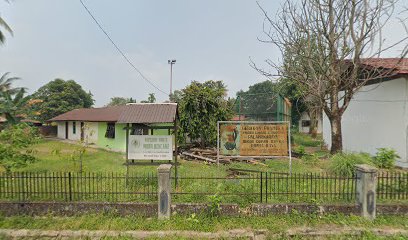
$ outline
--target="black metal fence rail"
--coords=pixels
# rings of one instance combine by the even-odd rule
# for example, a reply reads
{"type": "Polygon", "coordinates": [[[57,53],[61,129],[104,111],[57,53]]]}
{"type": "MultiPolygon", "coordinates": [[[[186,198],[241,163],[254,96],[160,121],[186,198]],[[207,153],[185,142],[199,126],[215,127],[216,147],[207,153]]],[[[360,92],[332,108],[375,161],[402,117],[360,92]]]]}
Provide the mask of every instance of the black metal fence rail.
{"type": "Polygon", "coordinates": [[[408,173],[396,172],[378,172],[377,193],[377,198],[380,200],[408,200],[408,173]]]}
{"type": "Polygon", "coordinates": [[[312,202],[316,201],[325,202],[335,202],[354,201],[356,194],[356,176],[346,177],[321,173],[311,173],[295,174],[262,172],[256,172],[243,175],[224,177],[179,176],[178,185],[173,187],[172,193],[174,201],[185,202],[208,201],[210,196],[216,195],[220,197],[223,202],[230,202],[244,204],[258,202],[312,202]]]}
{"type": "Polygon", "coordinates": [[[100,201],[115,202],[138,201],[157,201],[157,176],[155,173],[139,174],[129,174],[128,176],[120,173],[86,173],[64,172],[41,173],[20,172],[0,173],[0,200],[33,201],[39,200],[58,201],[100,201]]]}

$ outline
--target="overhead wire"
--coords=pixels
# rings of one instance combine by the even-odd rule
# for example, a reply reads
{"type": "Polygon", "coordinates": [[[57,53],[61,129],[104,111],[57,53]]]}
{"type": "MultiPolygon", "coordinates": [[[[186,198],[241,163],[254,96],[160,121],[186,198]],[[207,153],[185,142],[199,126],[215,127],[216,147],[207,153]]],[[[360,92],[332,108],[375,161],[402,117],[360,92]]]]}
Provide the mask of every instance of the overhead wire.
{"type": "Polygon", "coordinates": [[[168,96],[169,94],[164,91],[157,86],[144,75],[132,62],[119,47],[113,40],[107,32],[101,25],[97,19],[96,19],[92,13],[88,8],[83,1],[84,0],[79,0],[82,5],[87,12],[94,21],[98,27],[104,34],[113,45],[115,48],[130,66],[136,71],[137,71],[142,78],[157,90],[162,93],[168,96]]]}

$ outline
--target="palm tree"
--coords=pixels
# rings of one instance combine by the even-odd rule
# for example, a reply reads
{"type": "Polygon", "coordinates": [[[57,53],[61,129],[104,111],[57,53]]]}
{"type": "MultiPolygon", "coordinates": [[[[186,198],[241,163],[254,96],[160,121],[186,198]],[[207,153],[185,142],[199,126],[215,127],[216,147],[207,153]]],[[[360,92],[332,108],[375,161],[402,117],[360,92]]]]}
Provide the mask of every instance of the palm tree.
{"type": "Polygon", "coordinates": [[[3,115],[7,120],[8,124],[14,124],[18,122],[19,122],[19,116],[18,116],[27,105],[29,100],[30,100],[30,96],[24,96],[26,92],[25,88],[21,88],[15,93],[11,92],[7,90],[2,93],[2,97],[0,99],[0,115],[3,115]]]}
{"type": "MultiPolygon", "coordinates": [[[[7,31],[8,32],[12,35],[13,35],[13,32],[9,25],[0,17],[0,27],[7,31]]],[[[0,44],[3,44],[5,41],[5,37],[4,33],[0,30],[0,44]]],[[[8,2],[10,1],[6,0],[4,1],[8,2]]]]}
{"type": "Polygon", "coordinates": [[[18,92],[22,88],[12,88],[12,83],[15,81],[21,79],[17,77],[9,77],[10,72],[5,72],[0,78],[0,99],[1,97],[3,92],[9,91],[8,92],[12,95],[18,92]]]}

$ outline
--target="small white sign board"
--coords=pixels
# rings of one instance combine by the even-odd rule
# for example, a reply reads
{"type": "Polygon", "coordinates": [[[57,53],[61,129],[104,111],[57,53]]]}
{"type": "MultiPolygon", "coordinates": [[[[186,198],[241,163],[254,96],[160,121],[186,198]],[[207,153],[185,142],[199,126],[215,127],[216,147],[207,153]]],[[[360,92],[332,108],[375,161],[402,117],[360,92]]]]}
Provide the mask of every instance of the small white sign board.
{"type": "Polygon", "coordinates": [[[160,135],[129,135],[128,155],[128,159],[139,160],[172,160],[173,156],[172,146],[173,146],[172,140],[172,136],[160,135]]]}

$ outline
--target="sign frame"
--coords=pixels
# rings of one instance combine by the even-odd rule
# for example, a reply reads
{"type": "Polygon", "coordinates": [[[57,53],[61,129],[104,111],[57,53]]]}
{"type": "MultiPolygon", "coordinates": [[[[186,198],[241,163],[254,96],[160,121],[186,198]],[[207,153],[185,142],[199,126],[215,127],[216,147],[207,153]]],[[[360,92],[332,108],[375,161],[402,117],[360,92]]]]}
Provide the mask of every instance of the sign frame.
{"type": "Polygon", "coordinates": [[[280,158],[285,157],[289,158],[289,173],[292,174],[292,169],[291,138],[290,121],[217,121],[217,165],[219,165],[219,161],[220,157],[224,157],[228,155],[221,155],[220,152],[220,124],[287,124],[288,149],[288,155],[286,156],[251,156],[233,155],[233,157],[238,158],[280,158]]]}
{"type": "MultiPolygon", "coordinates": [[[[131,135],[129,136],[128,147],[128,151],[127,155],[129,160],[135,160],[133,161],[142,160],[163,161],[169,160],[168,161],[174,160],[173,159],[173,136],[171,135],[131,135]],[[159,139],[161,138],[166,139],[167,144],[169,144],[169,148],[164,150],[160,153],[145,153],[143,147],[135,148],[135,149],[134,151],[131,147],[131,140],[134,139],[132,140],[146,141],[145,138],[155,138],[159,139]],[[137,157],[133,157],[138,154],[143,155],[166,155],[168,156],[162,159],[156,159],[162,157],[141,157],[143,156],[137,157]],[[137,149],[141,149],[141,152],[135,151],[137,149]]],[[[162,144],[164,143],[158,142],[156,144],[162,144]]],[[[155,143],[150,143],[154,144],[155,146],[155,143]]]]}

